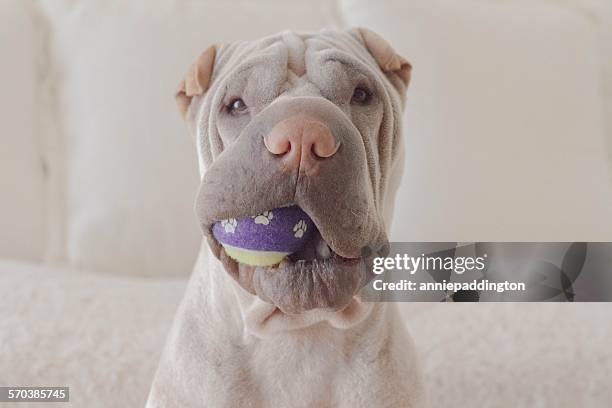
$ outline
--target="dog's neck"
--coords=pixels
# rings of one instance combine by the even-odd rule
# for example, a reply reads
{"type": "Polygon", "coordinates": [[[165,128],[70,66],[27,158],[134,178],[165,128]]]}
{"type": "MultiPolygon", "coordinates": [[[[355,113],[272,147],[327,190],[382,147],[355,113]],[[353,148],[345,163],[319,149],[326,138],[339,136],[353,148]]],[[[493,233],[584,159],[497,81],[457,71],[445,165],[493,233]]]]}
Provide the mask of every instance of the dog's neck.
{"type": "Polygon", "coordinates": [[[376,309],[382,308],[382,304],[363,303],[356,298],[344,309],[336,312],[317,309],[297,315],[286,315],[274,306],[245,291],[224,269],[220,261],[213,256],[207,244],[203,241],[193,275],[191,279],[198,283],[189,287],[197,287],[197,295],[204,304],[200,305],[209,309],[212,317],[226,325],[230,324],[243,335],[250,335],[260,338],[268,338],[284,332],[313,327],[321,323],[325,323],[336,329],[345,330],[359,325],[376,309]]]}

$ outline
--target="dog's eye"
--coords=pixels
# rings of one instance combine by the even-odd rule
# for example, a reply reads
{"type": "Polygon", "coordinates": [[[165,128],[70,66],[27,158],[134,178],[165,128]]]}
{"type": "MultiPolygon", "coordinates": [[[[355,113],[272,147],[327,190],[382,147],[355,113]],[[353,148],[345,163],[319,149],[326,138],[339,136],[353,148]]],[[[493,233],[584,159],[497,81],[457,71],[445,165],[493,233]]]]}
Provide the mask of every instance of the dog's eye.
{"type": "Polygon", "coordinates": [[[247,106],[243,100],[239,98],[235,98],[237,99],[233,99],[227,107],[227,111],[231,114],[238,115],[243,113],[247,110],[247,106]]]}
{"type": "Polygon", "coordinates": [[[351,99],[351,103],[360,105],[364,105],[371,101],[371,93],[365,88],[361,87],[357,87],[354,91],[351,99]]]}

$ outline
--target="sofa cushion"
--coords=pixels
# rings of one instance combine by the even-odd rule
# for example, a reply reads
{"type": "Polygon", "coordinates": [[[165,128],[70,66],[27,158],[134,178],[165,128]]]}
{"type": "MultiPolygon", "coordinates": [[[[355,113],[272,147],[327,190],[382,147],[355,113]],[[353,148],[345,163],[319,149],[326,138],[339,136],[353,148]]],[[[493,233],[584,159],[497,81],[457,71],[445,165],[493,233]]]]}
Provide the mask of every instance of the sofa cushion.
{"type": "MultiPolygon", "coordinates": [[[[576,14],[583,16],[595,30],[597,37],[597,42],[600,53],[601,65],[603,76],[603,83],[604,103],[606,134],[608,142],[608,153],[610,158],[612,158],[612,2],[605,0],[538,0],[538,2],[544,5],[556,5],[572,11],[576,14]]],[[[515,6],[518,4],[533,4],[535,0],[495,0],[497,3],[515,6]]]]}
{"type": "Polygon", "coordinates": [[[583,16],[560,7],[524,4],[508,6],[476,2],[421,1],[394,1],[375,3],[365,0],[343,0],[342,7],[346,22],[351,25],[364,25],[380,32],[414,65],[413,80],[409,90],[406,122],[407,154],[405,177],[399,193],[392,233],[394,240],[417,241],[574,241],[578,240],[609,241],[612,237],[612,182],[603,130],[600,70],[595,34],[583,16]]]}
{"type": "Polygon", "coordinates": [[[6,257],[35,260],[42,258],[45,227],[45,210],[44,166],[41,148],[38,105],[40,89],[39,72],[42,37],[34,22],[30,1],[6,0],[0,3],[0,87],[1,91],[0,100],[0,257],[6,257]]]}
{"type": "Polygon", "coordinates": [[[515,408],[540,407],[570,408],[577,407],[608,407],[612,402],[612,389],[609,385],[609,374],[612,369],[612,352],[609,346],[612,336],[612,325],[607,324],[612,308],[610,303],[498,303],[454,304],[444,303],[410,304],[401,304],[409,331],[413,335],[423,368],[424,382],[432,407],[511,407],[515,408]]]}
{"type": "Polygon", "coordinates": [[[190,2],[170,0],[157,1],[153,8],[150,1],[52,1],[43,2],[54,32],[55,54],[63,80],[61,97],[65,134],[65,163],[67,178],[65,209],[67,259],[71,264],[91,270],[140,275],[182,275],[189,272],[198,250],[200,233],[192,208],[198,182],[197,160],[194,147],[175,105],[173,94],[180,80],[200,52],[213,43],[254,38],[289,28],[297,30],[311,30],[332,24],[331,3],[326,0],[290,4],[279,0],[268,0],[256,3],[245,1],[204,1],[190,2]]]}
{"type": "Polygon", "coordinates": [[[172,319],[186,286],[186,279],[132,279],[119,276],[107,276],[72,270],[64,267],[38,265],[24,262],[11,262],[0,260],[0,309],[3,317],[0,322],[0,384],[43,386],[50,385],[70,387],[70,406],[83,407],[143,407],[172,319]]]}
{"type": "MultiPolygon", "coordinates": [[[[0,343],[0,384],[69,385],[71,405],[81,407],[140,407],[144,405],[165,339],[186,284],[186,279],[138,279],[90,274],[58,267],[40,266],[28,263],[0,261],[0,343]]],[[[612,336],[612,326],[608,324],[612,305],[604,303],[594,304],[493,304],[399,303],[404,321],[414,338],[432,407],[474,407],[491,406],[514,407],[550,406],[559,407],[610,407],[612,390],[609,386],[609,374],[612,369],[612,352],[609,346],[612,336]]]]}

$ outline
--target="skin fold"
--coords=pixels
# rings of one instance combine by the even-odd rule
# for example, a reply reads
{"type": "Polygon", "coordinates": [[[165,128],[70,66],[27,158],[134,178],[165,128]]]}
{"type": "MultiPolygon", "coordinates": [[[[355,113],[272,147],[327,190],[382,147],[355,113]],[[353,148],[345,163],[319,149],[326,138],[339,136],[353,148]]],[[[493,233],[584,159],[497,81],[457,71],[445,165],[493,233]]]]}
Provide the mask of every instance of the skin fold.
{"type": "Polygon", "coordinates": [[[388,243],[386,232],[393,213],[393,198],[402,170],[401,114],[412,67],[379,36],[365,28],[346,31],[325,30],[314,34],[283,33],[255,41],[209,47],[201,54],[178,87],[177,102],[197,145],[202,180],[196,200],[196,213],[205,238],[186,296],[179,309],[151,390],[148,407],[191,406],[236,407],[319,407],[334,406],[400,407],[422,406],[423,399],[413,345],[391,305],[363,303],[358,294],[369,278],[365,265],[369,258],[386,254],[388,243]],[[286,261],[271,267],[252,267],[232,261],[211,234],[212,224],[223,219],[249,217],[285,205],[298,205],[310,216],[318,230],[317,239],[331,249],[329,259],[300,262],[286,261]],[[322,142],[319,146],[295,138],[304,150],[284,155],[287,145],[277,141],[287,132],[308,127],[302,123],[316,124],[309,136],[322,142]]]}

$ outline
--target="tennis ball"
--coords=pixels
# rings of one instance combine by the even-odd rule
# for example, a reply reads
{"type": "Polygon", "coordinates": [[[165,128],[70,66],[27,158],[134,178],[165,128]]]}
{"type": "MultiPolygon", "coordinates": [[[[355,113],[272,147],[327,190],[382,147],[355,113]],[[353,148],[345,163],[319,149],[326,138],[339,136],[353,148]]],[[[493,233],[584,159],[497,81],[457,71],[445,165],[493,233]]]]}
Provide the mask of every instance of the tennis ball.
{"type": "Polygon", "coordinates": [[[284,257],[301,249],[310,237],[315,227],[309,216],[300,208],[296,205],[265,211],[259,215],[241,218],[232,218],[216,222],[212,229],[213,235],[223,246],[227,255],[241,263],[254,266],[271,266],[279,263],[284,257]]]}

